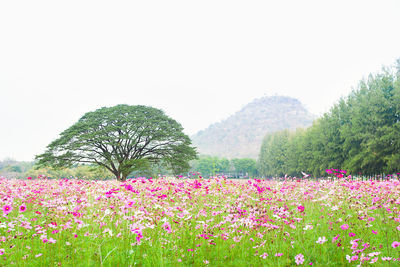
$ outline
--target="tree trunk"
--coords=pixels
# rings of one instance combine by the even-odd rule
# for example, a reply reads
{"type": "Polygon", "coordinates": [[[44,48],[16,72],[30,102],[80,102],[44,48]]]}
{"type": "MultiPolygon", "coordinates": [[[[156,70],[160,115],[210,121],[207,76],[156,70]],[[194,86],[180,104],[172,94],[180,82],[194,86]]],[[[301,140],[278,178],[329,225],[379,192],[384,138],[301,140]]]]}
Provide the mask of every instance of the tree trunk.
{"type": "MultiPolygon", "coordinates": [[[[121,172],[116,171],[114,172],[113,173],[118,181],[122,181],[120,182],[125,181],[123,179],[125,178],[121,177],[121,172]]],[[[126,178],[125,179],[126,181],[126,178]]]]}

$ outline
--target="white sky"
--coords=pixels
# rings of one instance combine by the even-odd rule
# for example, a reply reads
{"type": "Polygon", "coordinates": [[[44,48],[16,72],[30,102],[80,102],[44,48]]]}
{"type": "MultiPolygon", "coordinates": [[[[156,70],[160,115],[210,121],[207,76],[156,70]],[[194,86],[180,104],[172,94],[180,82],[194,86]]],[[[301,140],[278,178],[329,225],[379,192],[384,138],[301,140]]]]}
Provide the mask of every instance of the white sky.
{"type": "Polygon", "coordinates": [[[314,115],[326,112],[342,96],[346,96],[359,81],[370,73],[379,71],[383,65],[392,65],[400,55],[400,1],[375,0],[295,1],[220,1],[216,0],[188,1],[98,1],[18,1],[0,1],[0,160],[9,157],[19,160],[31,160],[65,129],[73,124],[85,113],[104,106],[112,106],[120,103],[149,105],[160,108],[183,125],[186,133],[192,134],[231,115],[255,98],[276,94],[297,97],[314,115]]]}

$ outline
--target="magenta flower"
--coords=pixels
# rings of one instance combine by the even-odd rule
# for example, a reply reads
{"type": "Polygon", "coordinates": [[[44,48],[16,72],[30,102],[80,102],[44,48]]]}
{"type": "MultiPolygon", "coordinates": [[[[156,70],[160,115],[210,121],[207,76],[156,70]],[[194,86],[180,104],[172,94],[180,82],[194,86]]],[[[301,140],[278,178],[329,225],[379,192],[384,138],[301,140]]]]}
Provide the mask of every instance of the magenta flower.
{"type": "Polygon", "coordinates": [[[338,234],[337,236],[333,237],[332,242],[337,241],[335,240],[339,239],[340,235],[338,234]]]}
{"type": "Polygon", "coordinates": [[[135,233],[137,234],[136,239],[136,240],[139,244],[140,242],[143,237],[142,230],[139,230],[135,233]]]}
{"type": "Polygon", "coordinates": [[[394,241],[391,246],[394,248],[397,248],[400,244],[400,242],[394,241]]]}
{"type": "Polygon", "coordinates": [[[350,237],[354,237],[355,235],[355,233],[351,232],[349,234],[350,237]]]}
{"type": "Polygon", "coordinates": [[[344,224],[340,226],[342,230],[346,230],[350,227],[349,226],[348,224],[344,224]]]}
{"type": "Polygon", "coordinates": [[[170,224],[168,223],[170,222],[165,222],[162,226],[166,232],[167,230],[168,233],[172,233],[172,229],[170,224]]]}
{"type": "Polygon", "coordinates": [[[0,255],[3,255],[5,253],[5,249],[0,249],[0,255]]]}
{"type": "Polygon", "coordinates": [[[373,234],[377,234],[377,232],[373,230],[372,231],[373,234]]]}
{"type": "Polygon", "coordinates": [[[21,212],[25,212],[26,210],[26,206],[23,204],[19,206],[19,211],[21,212]]]}
{"type": "Polygon", "coordinates": [[[5,204],[7,205],[4,205],[2,209],[3,209],[3,213],[6,214],[10,213],[12,210],[12,206],[5,204]]]}
{"type": "Polygon", "coordinates": [[[297,207],[297,208],[300,213],[304,212],[305,208],[305,207],[301,205],[297,207]]]}

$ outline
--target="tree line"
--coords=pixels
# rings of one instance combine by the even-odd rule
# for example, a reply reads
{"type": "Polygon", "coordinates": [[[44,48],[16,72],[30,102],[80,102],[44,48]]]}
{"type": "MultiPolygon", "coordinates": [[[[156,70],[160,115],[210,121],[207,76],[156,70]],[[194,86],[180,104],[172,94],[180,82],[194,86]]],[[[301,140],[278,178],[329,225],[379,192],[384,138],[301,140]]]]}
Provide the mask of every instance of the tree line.
{"type": "Polygon", "coordinates": [[[317,177],[326,174],[325,170],[331,168],[344,169],[355,175],[370,175],[394,173],[400,169],[400,58],[395,68],[384,68],[378,74],[370,74],[367,78],[360,81],[357,87],[346,97],[341,98],[331,109],[320,118],[314,121],[313,125],[306,129],[299,129],[295,131],[283,131],[267,134],[263,140],[257,164],[258,171],[261,176],[282,176],[286,175],[301,176],[302,171],[317,177]]]}
{"type": "Polygon", "coordinates": [[[253,177],[258,175],[257,164],[256,160],[251,158],[235,158],[230,160],[224,157],[220,158],[215,156],[201,155],[198,159],[191,161],[191,172],[194,173],[198,172],[202,177],[213,177],[218,175],[222,175],[235,178],[248,177],[253,177]]]}
{"type": "MultiPolygon", "coordinates": [[[[105,168],[94,164],[76,164],[70,167],[56,168],[48,166],[44,167],[39,167],[35,166],[35,162],[19,162],[14,160],[0,161],[0,176],[11,178],[43,177],[54,178],[73,178],[93,180],[104,180],[115,179],[114,175],[105,168]]],[[[190,171],[181,174],[190,178],[198,178],[198,176],[206,177],[213,177],[219,175],[224,175],[235,178],[250,177],[255,177],[258,173],[255,159],[247,158],[240,158],[230,159],[211,156],[201,155],[199,158],[190,162],[190,171]]],[[[131,172],[127,177],[130,178],[141,176],[150,177],[157,177],[161,175],[174,176],[175,174],[164,164],[150,164],[146,170],[139,170],[131,172]]]]}

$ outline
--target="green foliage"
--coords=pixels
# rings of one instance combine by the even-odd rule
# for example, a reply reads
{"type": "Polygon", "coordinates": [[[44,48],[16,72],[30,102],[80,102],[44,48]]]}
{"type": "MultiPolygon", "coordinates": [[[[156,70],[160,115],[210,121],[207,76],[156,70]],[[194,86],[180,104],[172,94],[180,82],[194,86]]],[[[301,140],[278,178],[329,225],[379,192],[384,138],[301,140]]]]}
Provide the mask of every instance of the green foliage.
{"type": "Polygon", "coordinates": [[[290,136],[289,130],[285,130],[265,135],[264,141],[263,141],[259,157],[258,169],[261,174],[267,176],[281,176],[285,175],[286,166],[288,161],[287,153],[290,136]]]}
{"type": "Polygon", "coordinates": [[[220,158],[211,156],[201,156],[200,158],[196,160],[191,162],[191,170],[194,171],[199,172],[204,176],[214,176],[218,174],[221,174],[229,172],[230,168],[230,164],[228,159],[224,158],[220,158]]]}
{"type": "Polygon", "coordinates": [[[255,176],[258,174],[257,167],[257,163],[255,159],[247,158],[240,158],[242,159],[234,158],[236,159],[232,159],[231,161],[233,165],[235,172],[240,174],[242,175],[255,176]]]}
{"type": "Polygon", "coordinates": [[[306,130],[299,130],[293,133],[289,133],[285,131],[272,133],[265,136],[260,152],[258,166],[261,176],[281,176],[286,174],[299,176],[302,171],[318,176],[325,175],[325,168],[336,168],[345,169],[353,173],[367,175],[386,173],[392,173],[399,170],[400,166],[400,64],[398,59],[397,73],[385,68],[380,74],[372,75],[360,82],[358,88],[347,97],[340,100],[330,111],[325,114],[306,130]]]}
{"type": "Polygon", "coordinates": [[[151,107],[141,106],[118,105],[113,107],[104,107],[92,112],[88,112],[76,123],[61,133],[59,138],[48,145],[44,153],[35,157],[38,161],[37,167],[50,166],[57,168],[70,167],[77,163],[96,164],[105,168],[115,175],[118,180],[125,180],[129,174],[135,171],[146,171],[150,169],[151,164],[165,163],[175,172],[183,172],[189,169],[189,161],[196,158],[196,151],[191,145],[189,137],[182,132],[183,128],[179,123],[165,115],[163,111],[151,107]]]}
{"type": "Polygon", "coordinates": [[[28,170],[33,166],[33,162],[22,162],[11,159],[4,159],[6,160],[0,161],[0,176],[2,176],[10,178],[17,178],[24,177],[24,173],[28,170]]]}
{"type": "Polygon", "coordinates": [[[38,177],[39,175],[48,177],[49,178],[74,178],[90,180],[99,180],[97,179],[105,180],[112,179],[113,175],[105,168],[98,165],[81,165],[77,166],[73,166],[69,168],[56,168],[48,167],[36,168],[32,168],[23,175],[26,177],[38,177]]]}
{"type": "Polygon", "coordinates": [[[191,170],[194,172],[200,172],[204,176],[211,177],[217,175],[230,175],[235,177],[248,175],[251,176],[257,175],[256,160],[248,158],[237,158],[230,160],[229,159],[203,155],[198,159],[191,162],[191,170]]]}

